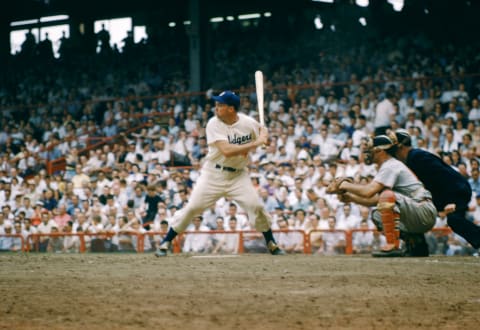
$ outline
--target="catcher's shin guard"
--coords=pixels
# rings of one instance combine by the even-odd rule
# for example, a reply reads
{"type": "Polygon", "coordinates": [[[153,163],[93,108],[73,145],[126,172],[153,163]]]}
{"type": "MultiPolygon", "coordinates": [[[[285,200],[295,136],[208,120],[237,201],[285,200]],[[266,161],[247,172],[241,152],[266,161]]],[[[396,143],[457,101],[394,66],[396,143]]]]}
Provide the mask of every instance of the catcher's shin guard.
{"type": "Polygon", "coordinates": [[[378,203],[377,208],[380,214],[383,227],[383,231],[388,245],[393,245],[395,249],[399,249],[400,238],[399,221],[400,217],[399,213],[394,211],[395,203],[396,200],[394,192],[390,190],[385,190],[380,194],[378,203]]]}

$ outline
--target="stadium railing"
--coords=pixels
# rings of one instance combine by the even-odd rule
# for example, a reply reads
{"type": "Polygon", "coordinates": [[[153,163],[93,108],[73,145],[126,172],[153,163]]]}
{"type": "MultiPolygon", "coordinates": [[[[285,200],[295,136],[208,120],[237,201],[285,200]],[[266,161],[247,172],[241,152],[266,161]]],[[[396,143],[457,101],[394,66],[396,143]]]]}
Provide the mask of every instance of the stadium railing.
{"type": "MultiPolygon", "coordinates": [[[[158,231],[137,232],[135,231],[125,231],[118,233],[109,232],[95,233],[45,233],[29,234],[26,239],[20,234],[0,234],[0,239],[11,237],[18,238],[21,243],[21,248],[17,251],[34,252],[46,252],[49,243],[53,249],[48,252],[76,252],[80,253],[93,252],[132,252],[141,253],[154,251],[156,245],[166,233],[158,231]],[[74,237],[78,238],[78,247],[70,251],[65,251],[62,245],[66,237],[74,237]],[[49,242],[50,239],[59,239],[58,242],[49,242]]],[[[345,245],[340,245],[340,249],[337,253],[349,255],[354,253],[353,237],[354,233],[361,232],[370,232],[380,234],[374,229],[354,229],[352,230],[311,230],[307,232],[300,230],[273,230],[274,235],[281,233],[297,233],[302,240],[304,254],[314,254],[317,246],[312,246],[312,235],[334,234],[344,238],[337,241],[343,241],[345,245]]],[[[172,245],[171,252],[175,254],[180,254],[183,250],[183,246],[188,235],[208,235],[212,237],[217,234],[238,235],[238,247],[234,253],[242,254],[249,252],[245,244],[247,241],[258,240],[258,246],[264,246],[263,237],[260,233],[254,230],[240,231],[232,231],[212,230],[210,231],[186,231],[175,238],[172,245]]],[[[452,230],[447,227],[433,229],[429,232],[439,236],[447,236],[452,234],[452,230]]],[[[324,236],[322,241],[327,241],[324,236]]]]}

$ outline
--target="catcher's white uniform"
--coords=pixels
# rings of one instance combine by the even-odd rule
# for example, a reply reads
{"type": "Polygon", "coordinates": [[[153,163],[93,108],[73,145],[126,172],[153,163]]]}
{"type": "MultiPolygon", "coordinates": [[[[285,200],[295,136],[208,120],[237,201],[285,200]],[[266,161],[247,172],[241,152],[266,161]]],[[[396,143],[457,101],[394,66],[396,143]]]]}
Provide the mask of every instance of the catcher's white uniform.
{"type": "MultiPolygon", "coordinates": [[[[391,158],[382,164],[373,180],[379,182],[387,188],[392,189],[395,194],[396,203],[400,217],[400,230],[413,233],[423,233],[428,231],[434,226],[437,213],[436,209],[431,199],[431,194],[408,168],[401,162],[395,158],[391,158]]],[[[378,212],[373,214],[377,221],[380,221],[378,212]]]]}

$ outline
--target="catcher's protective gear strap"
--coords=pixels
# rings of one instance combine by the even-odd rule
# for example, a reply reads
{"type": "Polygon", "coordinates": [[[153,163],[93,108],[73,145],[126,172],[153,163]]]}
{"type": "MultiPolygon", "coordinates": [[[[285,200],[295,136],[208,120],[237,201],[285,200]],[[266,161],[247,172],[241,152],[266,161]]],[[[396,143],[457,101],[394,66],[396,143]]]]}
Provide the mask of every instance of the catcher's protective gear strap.
{"type": "Polygon", "coordinates": [[[393,210],[395,203],[385,202],[379,202],[377,205],[377,209],[380,211],[385,210],[393,210]]]}
{"type": "Polygon", "coordinates": [[[395,194],[390,190],[384,190],[380,195],[378,204],[377,206],[380,213],[383,226],[383,230],[386,240],[388,244],[393,244],[398,250],[400,241],[399,218],[399,214],[394,211],[395,201],[395,194]]]}

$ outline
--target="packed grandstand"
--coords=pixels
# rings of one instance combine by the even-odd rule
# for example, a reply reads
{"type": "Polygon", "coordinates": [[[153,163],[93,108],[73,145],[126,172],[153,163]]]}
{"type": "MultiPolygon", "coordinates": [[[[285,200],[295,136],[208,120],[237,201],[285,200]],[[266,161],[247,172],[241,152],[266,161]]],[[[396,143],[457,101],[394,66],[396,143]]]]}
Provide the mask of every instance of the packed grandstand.
{"type": "MultiPolygon", "coordinates": [[[[363,138],[375,133],[378,104],[386,101],[387,91],[394,93],[389,105],[395,113],[388,118],[390,128],[405,128],[411,133],[413,146],[435,153],[469,180],[473,193],[468,213],[471,220],[480,225],[480,113],[479,44],[437,39],[422,33],[408,33],[378,38],[379,31],[366,29],[361,35],[343,30],[320,32],[305,28],[281,36],[267,24],[251,28],[233,26],[212,31],[210,68],[201,91],[191,90],[187,38],[173,33],[132,45],[120,51],[108,47],[99,53],[88,52],[82,43],[62,39],[61,56],[57,59],[37,44],[24,46],[19,53],[9,57],[7,66],[1,70],[0,97],[0,251],[74,252],[93,251],[153,252],[167,229],[173,214],[187,202],[208,150],[205,134],[205,124],[214,115],[215,105],[211,97],[228,88],[241,96],[241,111],[258,119],[253,73],[260,68],[265,74],[265,117],[270,136],[269,144],[252,155],[250,165],[251,177],[261,200],[273,219],[272,228],[281,247],[289,253],[339,254],[368,253],[383,244],[384,236],[375,230],[370,208],[338,201],[337,195],[325,194],[326,186],[337,177],[347,176],[358,182],[368,182],[376,174],[376,167],[365,164],[360,148],[363,138]]],[[[247,215],[235,201],[222,198],[200,215],[174,247],[175,252],[216,253],[267,252],[260,238],[248,224],[247,215]]],[[[431,254],[470,255],[476,253],[464,239],[447,228],[445,216],[440,212],[434,230],[427,234],[431,254]]]]}

